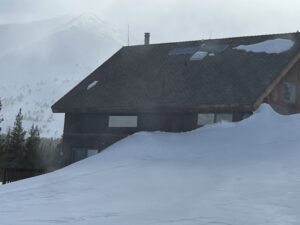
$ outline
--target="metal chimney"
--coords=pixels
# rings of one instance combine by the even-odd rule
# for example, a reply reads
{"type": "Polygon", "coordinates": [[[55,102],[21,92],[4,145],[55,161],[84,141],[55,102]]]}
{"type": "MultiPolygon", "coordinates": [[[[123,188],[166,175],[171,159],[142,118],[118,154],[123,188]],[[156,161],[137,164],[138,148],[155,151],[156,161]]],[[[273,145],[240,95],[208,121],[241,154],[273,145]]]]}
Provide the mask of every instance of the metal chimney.
{"type": "Polygon", "coordinates": [[[144,43],[145,45],[149,45],[150,43],[150,33],[146,32],[148,33],[145,33],[144,39],[144,43]]]}

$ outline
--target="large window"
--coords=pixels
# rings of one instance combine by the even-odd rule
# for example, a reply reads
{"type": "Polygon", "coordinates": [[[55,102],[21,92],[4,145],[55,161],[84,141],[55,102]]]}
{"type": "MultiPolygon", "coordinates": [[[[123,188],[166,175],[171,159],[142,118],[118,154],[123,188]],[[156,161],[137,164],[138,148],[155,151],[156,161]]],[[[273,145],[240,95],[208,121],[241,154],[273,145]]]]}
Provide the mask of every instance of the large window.
{"type": "Polygon", "coordinates": [[[216,114],[216,122],[224,121],[231,122],[232,122],[232,114],[226,113],[220,113],[216,114]]]}
{"type": "Polygon", "coordinates": [[[114,128],[121,127],[128,128],[133,127],[137,127],[137,120],[138,120],[137,116],[109,116],[109,127],[116,127],[114,128]]]}
{"type": "Polygon", "coordinates": [[[199,126],[201,126],[214,123],[214,115],[213,113],[209,113],[207,114],[198,114],[198,122],[197,122],[199,126]]]}
{"type": "Polygon", "coordinates": [[[198,114],[198,126],[201,126],[214,123],[216,122],[225,121],[232,122],[233,118],[232,114],[230,113],[215,113],[217,114],[211,113],[207,113],[209,114],[198,114]]]}

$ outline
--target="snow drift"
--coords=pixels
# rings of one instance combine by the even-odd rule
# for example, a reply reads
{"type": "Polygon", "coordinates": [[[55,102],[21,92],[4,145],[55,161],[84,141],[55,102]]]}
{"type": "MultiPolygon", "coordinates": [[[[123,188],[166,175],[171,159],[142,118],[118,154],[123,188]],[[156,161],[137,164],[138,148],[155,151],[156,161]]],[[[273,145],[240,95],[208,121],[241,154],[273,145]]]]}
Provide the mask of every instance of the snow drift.
{"type": "Polygon", "coordinates": [[[182,225],[208,224],[213,225],[229,224],[236,225],[276,225],[299,224],[300,218],[300,115],[286,116],[277,115],[269,106],[264,105],[251,117],[239,123],[230,123],[224,122],[199,129],[192,132],[178,134],[162,133],[138,133],[115,144],[100,154],[50,174],[6,185],[0,187],[0,217],[3,224],[26,225],[39,224],[74,224],[95,225],[101,224],[144,225],[148,224],[163,225],[167,224],[182,225]]]}
{"type": "Polygon", "coordinates": [[[241,45],[237,47],[233,48],[239,50],[243,50],[247,52],[262,53],[273,54],[277,54],[282,53],[291,49],[295,43],[294,42],[294,41],[286,39],[282,39],[278,38],[278,39],[264,41],[259,43],[248,45],[241,45]]]}

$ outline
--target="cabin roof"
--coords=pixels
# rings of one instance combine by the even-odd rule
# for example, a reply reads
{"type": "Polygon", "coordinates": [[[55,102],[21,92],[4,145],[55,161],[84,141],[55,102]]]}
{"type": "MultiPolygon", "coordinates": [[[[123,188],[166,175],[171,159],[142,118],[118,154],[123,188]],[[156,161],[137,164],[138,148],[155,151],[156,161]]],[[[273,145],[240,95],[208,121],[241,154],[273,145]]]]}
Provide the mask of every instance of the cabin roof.
{"type": "Polygon", "coordinates": [[[298,55],[300,48],[300,33],[288,33],[286,34],[279,34],[193,41],[123,47],[109,59],[51,107],[54,112],[83,112],[96,113],[107,112],[114,113],[157,112],[163,111],[178,112],[209,111],[233,111],[250,111],[254,109],[257,102],[270,86],[274,83],[287,67],[298,55]],[[284,49],[289,43],[293,43],[290,48],[284,49]],[[274,52],[266,51],[273,46],[274,52]]]}

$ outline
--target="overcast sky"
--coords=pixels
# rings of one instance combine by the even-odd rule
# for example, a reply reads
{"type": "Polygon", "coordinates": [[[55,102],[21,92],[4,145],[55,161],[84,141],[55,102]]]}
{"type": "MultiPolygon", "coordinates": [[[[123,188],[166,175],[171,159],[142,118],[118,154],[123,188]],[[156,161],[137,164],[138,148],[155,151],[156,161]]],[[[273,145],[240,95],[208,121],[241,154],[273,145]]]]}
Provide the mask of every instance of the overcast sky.
{"type": "Polygon", "coordinates": [[[208,38],[248,35],[288,32],[294,32],[300,28],[300,15],[299,10],[300,4],[300,0],[210,0],[206,1],[200,0],[149,0],[145,1],[141,0],[0,0],[0,23],[20,22],[24,22],[63,15],[70,14],[74,15],[88,12],[94,13],[104,20],[125,29],[129,23],[134,36],[141,35],[147,31],[151,32],[152,42],[158,42],[175,41],[208,38]]]}

